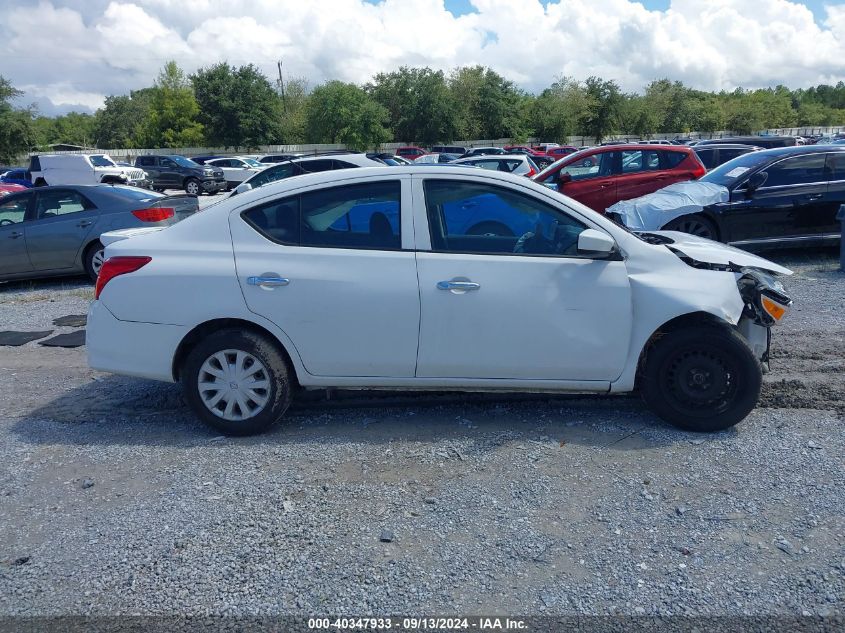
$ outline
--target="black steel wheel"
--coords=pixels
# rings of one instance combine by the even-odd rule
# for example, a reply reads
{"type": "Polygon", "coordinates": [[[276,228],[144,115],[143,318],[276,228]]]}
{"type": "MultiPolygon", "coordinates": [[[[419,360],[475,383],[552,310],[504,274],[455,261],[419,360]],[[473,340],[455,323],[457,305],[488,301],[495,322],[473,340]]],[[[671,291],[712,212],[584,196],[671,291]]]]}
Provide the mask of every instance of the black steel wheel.
{"type": "Polygon", "coordinates": [[[746,417],[758,402],[762,380],[761,366],[744,338],[728,326],[703,325],[672,331],[661,335],[647,352],[640,377],[640,386],[643,398],[652,410],[662,418],[679,427],[694,431],[716,431],[731,427],[746,417]]]}

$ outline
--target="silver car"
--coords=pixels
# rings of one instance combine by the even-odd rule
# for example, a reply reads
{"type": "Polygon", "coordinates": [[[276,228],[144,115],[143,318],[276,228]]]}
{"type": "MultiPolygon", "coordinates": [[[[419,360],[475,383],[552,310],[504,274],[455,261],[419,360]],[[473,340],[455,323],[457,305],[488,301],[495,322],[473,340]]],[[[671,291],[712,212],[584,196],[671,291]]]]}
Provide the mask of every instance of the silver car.
{"type": "Polygon", "coordinates": [[[168,196],[143,189],[118,185],[67,185],[34,188],[0,198],[0,280],[85,274],[95,281],[103,261],[103,246],[99,240],[100,234],[117,229],[160,226],[172,224],[198,211],[198,198],[186,195],[168,196]]]}

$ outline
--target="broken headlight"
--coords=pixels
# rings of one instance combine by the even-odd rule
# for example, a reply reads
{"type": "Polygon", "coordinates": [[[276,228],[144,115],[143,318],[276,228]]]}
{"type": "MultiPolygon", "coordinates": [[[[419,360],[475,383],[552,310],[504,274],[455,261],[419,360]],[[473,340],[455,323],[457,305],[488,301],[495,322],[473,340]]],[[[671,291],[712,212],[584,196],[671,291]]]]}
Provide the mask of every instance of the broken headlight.
{"type": "Polygon", "coordinates": [[[741,268],[742,276],[738,279],[737,283],[740,294],[745,304],[743,315],[760,325],[770,327],[780,322],[792,305],[792,300],[786,295],[784,286],[776,277],[762,270],[754,268],[741,268]]]}

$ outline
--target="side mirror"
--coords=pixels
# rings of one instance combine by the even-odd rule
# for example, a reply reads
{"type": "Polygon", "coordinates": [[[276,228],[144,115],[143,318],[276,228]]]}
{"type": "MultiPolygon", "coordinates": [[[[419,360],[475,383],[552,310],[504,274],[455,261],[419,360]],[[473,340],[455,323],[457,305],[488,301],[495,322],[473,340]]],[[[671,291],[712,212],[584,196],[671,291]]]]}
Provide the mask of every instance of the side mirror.
{"type": "Polygon", "coordinates": [[[248,183],[244,182],[237,186],[234,190],[232,195],[241,194],[239,193],[244,193],[252,189],[252,186],[248,183]]]}
{"type": "Polygon", "coordinates": [[[612,252],[615,247],[615,242],[612,237],[604,233],[594,229],[586,229],[579,234],[578,241],[578,252],[585,254],[608,254],[612,252]]]}
{"type": "Polygon", "coordinates": [[[750,177],[746,184],[746,190],[748,194],[752,193],[760,187],[766,182],[768,175],[766,172],[757,172],[750,177]]]}
{"type": "Polygon", "coordinates": [[[572,181],[572,175],[567,172],[559,173],[557,181],[559,186],[562,186],[572,181]]]}

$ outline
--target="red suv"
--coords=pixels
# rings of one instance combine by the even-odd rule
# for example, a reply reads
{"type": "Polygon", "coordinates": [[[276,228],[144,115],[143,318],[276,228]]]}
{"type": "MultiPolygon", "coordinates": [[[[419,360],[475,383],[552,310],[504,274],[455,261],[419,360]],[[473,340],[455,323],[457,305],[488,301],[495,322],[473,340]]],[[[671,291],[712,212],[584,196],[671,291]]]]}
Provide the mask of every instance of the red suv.
{"type": "Polygon", "coordinates": [[[564,194],[601,213],[614,203],[648,194],[676,182],[700,178],[707,171],[691,147],[627,144],[592,148],[579,151],[553,164],[536,175],[532,179],[564,194]]]}
{"type": "Polygon", "coordinates": [[[401,157],[412,161],[419,157],[428,153],[427,151],[419,147],[413,146],[398,147],[395,154],[401,157]]]}

